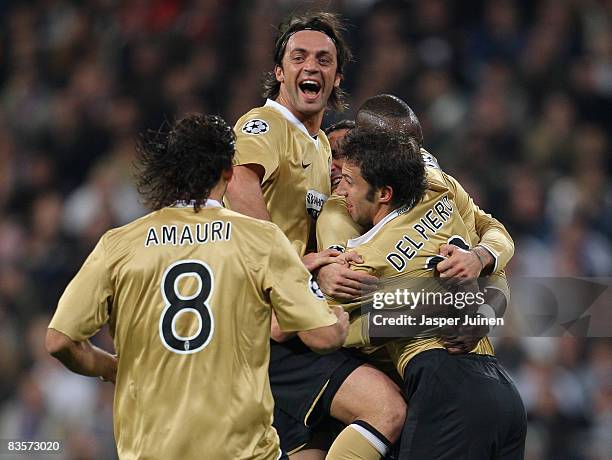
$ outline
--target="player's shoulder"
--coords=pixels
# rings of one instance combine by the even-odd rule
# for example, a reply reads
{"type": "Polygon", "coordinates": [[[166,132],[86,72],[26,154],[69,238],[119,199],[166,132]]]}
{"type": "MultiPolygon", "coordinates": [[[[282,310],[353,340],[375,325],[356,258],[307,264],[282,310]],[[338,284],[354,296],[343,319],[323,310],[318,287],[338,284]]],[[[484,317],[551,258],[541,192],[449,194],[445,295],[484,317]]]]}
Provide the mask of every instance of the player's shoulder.
{"type": "Polygon", "coordinates": [[[140,230],[145,227],[148,227],[152,221],[156,218],[160,211],[156,210],[148,213],[128,223],[121,226],[112,228],[106,231],[101,238],[107,244],[116,244],[119,242],[127,242],[130,240],[130,236],[135,236],[140,234],[140,230]]]}
{"type": "Polygon", "coordinates": [[[325,133],[322,129],[320,129],[317,135],[322,147],[326,149],[331,151],[331,147],[329,141],[326,134],[325,133]]]}
{"type": "Polygon", "coordinates": [[[285,129],[288,122],[286,118],[278,111],[269,106],[255,107],[239,118],[235,125],[235,129],[237,136],[261,136],[278,133],[285,129]]]}
{"type": "Polygon", "coordinates": [[[111,259],[120,258],[127,255],[133,254],[134,250],[137,246],[136,242],[142,239],[143,228],[148,227],[155,217],[158,211],[153,211],[124,225],[108,229],[100,238],[98,245],[104,252],[106,258],[111,259]]]}
{"type": "Polygon", "coordinates": [[[219,216],[226,219],[234,221],[243,225],[258,227],[262,229],[269,229],[277,226],[271,222],[255,218],[238,212],[227,208],[219,208],[218,211],[219,216]]]}
{"type": "Polygon", "coordinates": [[[443,191],[448,188],[449,182],[446,175],[440,167],[435,156],[422,147],[420,151],[425,167],[427,180],[428,182],[429,188],[435,191],[443,191]]]}
{"type": "Polygon", "coordinates": [[[236,240],[242,256],[251,262],[253,266],[266,266],[270,256],[280,247],[284,247],[283,239],[288,247],[289,243],[286,237],[278,226],[272,222],[250,217],[228,209],[223,209],[219,211],[219,216],[231,223],[232,230],[232,239],[236,240]]]}
{"type": "Polygon", "coordinates": [[[323,206],[323,210],[327,210],[328,212],[332,210],[341,210],[346,211],[347,209],[346,198],[343,196],[335,194],[331,194],[323,206]]]}
{"type": "Polygon", "coordinates": [[[334,193],[328,197],[328,202],[333,204],[336,205],[345,205],[346,203],[346,197],[334,193]]]}
{"type": "Polygon", "coordinates": [[[121,226],[111,228],[104,233],[103,237],[110,239],[122,237],[129,233],[134,229],[146,224],[146,222],[152,219],[159,211],[152,211],[121,226]]]}
{"type": "Polygon", "coordinates": [[[272,222],[259,219],[239,213],[235,211],[225,208],[223,208],[218,210],[219,217],[227,220],[233,223],[235,229],[239,229],[243,228],[244,230],[261,236],[260,240],[273,239],[277,232],[281,232],[278,226],[272,222]]]}
{"type": "Polygon", "coordinates": [[[451,190],[451,191],[455,189],[455,182],[453,178],[439,169],[426,167],[426,171],[427,185],[426,195],[432,192],[434,193],[442,193],[451,190]]]}
{"type": "Polygon", "coordinates": [[[437,159],[435,156],[425,149],[421,147],[420,150],[421,156],[425,165],[428,169],[433,169],[440,170],[441,172],[441,167],[440,167],[437,159]]]}

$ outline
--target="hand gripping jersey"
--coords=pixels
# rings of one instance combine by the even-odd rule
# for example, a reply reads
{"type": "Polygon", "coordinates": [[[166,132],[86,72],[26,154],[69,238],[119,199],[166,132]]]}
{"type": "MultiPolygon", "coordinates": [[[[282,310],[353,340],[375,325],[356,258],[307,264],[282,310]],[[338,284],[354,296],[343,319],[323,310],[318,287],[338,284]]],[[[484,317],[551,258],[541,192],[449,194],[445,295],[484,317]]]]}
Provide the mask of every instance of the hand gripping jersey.
{"type": "MultiPolygon", "coordinates": [[[[253,109],[239,119],[235,127],[237,136],[235,165],[256,164],[261,165],[265,170],[262,182],[262,190],[272,222],[278,225],[291,242],[294,248],[301,257],[305,254],[309,240],[313,241],[315,221],[318,217],[322,207],[330,194],[330,177],[331,149],[324,133],[320,129],[316,139],[309,134],[305,127],[287,108],[269,99],[264,106],[253,109]]],[[[312,242],[308,249],[316,249],[312,242]]]]}
{"type": "Polygon", "coordinates": [[[105,234],[62,296],[50,326],[77,341],[87,340],[108,321],[118,357],[118,368],[114,404],[114,431],[120,458],[229,459],[278,459],[280,441],[272,424],[273,401],[268,376],[270,320],[273,308],[283,331],[305,330],[335,324],[336,318],[314,288],[311,278],[286,238],[275,225],[247,217],[222,208],[216,201],[208,200],[206,207],[195,213],[192,207],[167,207],[105,234]]]}
{"type": "MultiPolygon", "coordinates": [[[[354,269],[365,271],[380,278],[383,283],[392,284],[399,288],[405,279],[405,287],[414,288],[416,278],[433,278],[440,245],[448,243],[471,246],[470,233],[455,202],[451,200],[452,192],[448,187],[430,182],[424,199],[411,209],[401,208],[390,213],[362,236],[348,241],[347,250],[355,249],[363,258],[364,263],[352,265],[354,269]]],[[[396,365],[398,371],[402,376],[407,363],[417,354],[429,349],[444,348],[435,329],[415,339],[401,339],[386,344],[387,351],[396,365]]],[[[356,341],[346,345],[363,346],[369,344],[368,316],[357,316],[351,323],[351,329],[348,340],[356,341]]],[[[489,340],[485,336],[472,352],[484,354],[494,354],[489,340]]],[[[359,304],[350,304],[344,307],[351,311],[360,306],[359,304]]]]}

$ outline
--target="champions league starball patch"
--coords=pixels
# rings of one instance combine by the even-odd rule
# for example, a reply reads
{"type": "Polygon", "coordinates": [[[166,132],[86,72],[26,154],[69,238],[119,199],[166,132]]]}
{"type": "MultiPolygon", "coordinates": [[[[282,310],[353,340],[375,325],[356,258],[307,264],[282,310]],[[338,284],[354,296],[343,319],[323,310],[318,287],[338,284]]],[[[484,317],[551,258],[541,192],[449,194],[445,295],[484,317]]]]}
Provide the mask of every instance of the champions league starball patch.
{"type": "Polygon", "coordinates": [[[253,119],[246,122],[243,126],[241,130],[244,134],[255,135],[263,134],[269,131],[269,125],[264,120],[260,119],[253,119]]]}
{"type": "Polygon", "coordinates": [[[311,275],[309,279],[309,287],[311,292],[317,299],[324,300],[325,298],[324,294],[323,294],[318,285],[311,275]]]}

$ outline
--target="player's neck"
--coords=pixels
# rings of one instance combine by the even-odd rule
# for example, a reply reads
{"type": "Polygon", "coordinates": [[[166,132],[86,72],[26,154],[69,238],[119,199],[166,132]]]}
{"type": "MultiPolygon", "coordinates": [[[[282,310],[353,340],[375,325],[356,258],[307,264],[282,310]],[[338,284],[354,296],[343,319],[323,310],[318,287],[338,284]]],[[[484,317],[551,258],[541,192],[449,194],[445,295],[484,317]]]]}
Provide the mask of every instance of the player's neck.
{"type": "Polygon", "coordinates": [[[305,127],[310,135],[314,137],[318,134],[321,126],[324,114],[324,109],[314,114],[306,114],[301,112],[296,109],[284,98],[280,93],[276,100],[276,101],[290,111],[305,127]]]}
{"type": "Polygon", "coordinates": [[[227,181],[223,179],[221,179],[213,188],[210,193],[208,198],[211,199],[215,200],[221,203],[223,201],[223,197],[227,188],[227,181]]]}
{"type": "Polygon", "coordinates": [[[395,210],[395,208],[392,208],[390,205],[386,204],[381,204],[380,208],[378,210],[375,214],[372,221],[373,226],[375,226],[389,214],[395,210]]]}
{"type": "Polygon", "coordinates": [[[322,123],[323,117],[323,111],[318,114],[313,116],[309,116],[308,118],[302,119],[298,116],[298,119],[300,119],[308,131],[311,136],[315,137],[318,133],[322,123]]]}

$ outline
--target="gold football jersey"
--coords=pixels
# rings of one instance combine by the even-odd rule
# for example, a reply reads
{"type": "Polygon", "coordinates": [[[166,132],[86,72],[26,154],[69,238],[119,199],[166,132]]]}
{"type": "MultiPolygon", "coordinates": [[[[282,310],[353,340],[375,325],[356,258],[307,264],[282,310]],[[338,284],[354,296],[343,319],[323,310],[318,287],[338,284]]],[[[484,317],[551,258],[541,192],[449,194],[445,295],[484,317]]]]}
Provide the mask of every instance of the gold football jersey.
{"type": "MultiPolygon", "coordinates": [[[[490,272],[493,273],[504,269],[514,254],[514,244],[512,239],[503,224],[489,214],[480,209],[474,202],[472,198],[455,178],[445,173],[438,167],[426,162],[427,166],[427,179],[430,184],[450,188],[451,198],[455,203],[462,218],[467,226],[473,246],[478,245],[485,247],[494,258],[494,266],[490,272]]],[[[422,153],[427,152],[422,149],[422,153]]]]}
{"type": "Polygon", "coordinates": [[[337,248],[340,250],[346,249],[346,242],[350,239],[362,234],[364,229],[352,219],[348,211],[345,197],[334,194],[330,196],[324,205],[322,210],[316,223],[316,229],[317,251],[322,251],[329,248],[337,248]]]}
{"type": "MultiPolygon", "coordinates": [[[[448,188],[450,192],[449,198],[455,202],[459,213],[466,225],[470,234],[471,246],[478,244],[488,249],[495,259],[493,272],[504,269],[514,253],[514,243],[506,229],[499,221],[483,211],[475,204],[470,196],[456,180],[441,170],[435,158],[424,149],[420,149],[425,163],[428,183],[433,186],[440,188],[448,188]]],[[[363,233],[351,218],[347,211],[344,197],[334,197],[323,208],[316,227],[318,248],[322,250],[332,246],[340,246],[345,247],[348,240],[363,233]]]]}
{"type": "Polygon", "coordinates": [[[280,453],[278,436],[272,425],[273,401],[268,378],[270,321],[273,308],[283,331],[307,330],[336,323],[336,319],[287,239],[274,224],[254,219],[222,208],[218,202],[211,200],[197,214],[192,207],[167,207],[105,234],[62,296],[50,326],[77,341],[87,340],[108,321],[118,357],[118,367],[114,404],[114,431],[120,458],[215,459],[277,459],[280,453]]]}
{"type": "Polygon", "coordinates": [[[264,168],[264,175],[262,181],[262,190],[272,222],[278,225],[301,257],[305,254],[315,222],[323,205],[331,193],[330,177],[331,149],[328,141],[323,131],[319,130],[316,140],[309,134],[305,127],[287,108],[272,100],[268,100],[265,106],[253,109],[239,119],[234,128],[237,135],[235,165],[258,164],[264,168]]]}
{"type": "MultiPolygon", "coordinates": [[[[443,185],[430,182],[424,199],[412,209],[400,208],[389,214],[363,235],[347,242],[347,249],[354,249],[363,257],[364,263],[354,265],[355,269],[366,271],[390,283],[401,285],[401,279],[405,279],[409,286],[415,286],[414,278],[433,277],[439,249],[442,244],[449,243],[471,246],[470,234],[452,197],[451,189],[443,185]]],[[[398,372],[403,375],[405,367],[410,360],[419,353],[433,348],[444,348],[435,328],[429,334],[428,338],[425,333],[422,338],[396,340],[387,344],[386,347],[397,368],[398,372]]],[[[351,322],[350,340],[363,339],[366,346],[369,342],[368,317],[358,316],[351,322]]],[[[485,336],[472,351],[476,353],[493,354],[493,347],[485,336]]],[[[350,304],[347,309],[354,309],[360,305],[350,304]]]]}

